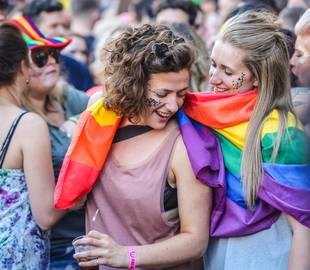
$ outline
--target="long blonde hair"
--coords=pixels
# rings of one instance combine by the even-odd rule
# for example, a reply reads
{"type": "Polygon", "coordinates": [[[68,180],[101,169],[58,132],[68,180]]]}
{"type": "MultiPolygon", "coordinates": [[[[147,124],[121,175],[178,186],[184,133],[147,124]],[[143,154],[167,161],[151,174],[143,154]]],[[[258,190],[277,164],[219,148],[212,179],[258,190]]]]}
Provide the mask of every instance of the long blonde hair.
{"type": "Polygon", "coordinates": [[[263,172],[262,162],[261,139],[261,134],[264,123],[269,114],[276,109],[279,114],[279,125],[277,138],[273,150],[271,162],[274,162],[277,156],[282,136],[287,128],[288,118],[288,112],[293,112],[293,108],[290,91],[289,66],[289,59],[285,39],[276,22],[276,17],[270,13],[266,12],[256,12],[250,11],[235,16],[228,20],[223,26],[220,32],[220,38],[238,48],[245,50],[247,53],[244,63],[254,76],[258,82],[258,92],[256,105],[250,119],[241,161],[241,177],[245,196],[247,204],[250,208],[253,208],[259,189],[263,172]]]}
{"type": "MultiPolygon", "coordinates": [[[[63,103],[63,94],[62,85],[61,83],[57,83],[54,89],[49,93],[48,93],[46,97],[44,106],[45,112],[57,112],[62,111],[63,103]]],[[[37,113],[38,114],[49,124],[55,124],[49,120],[45,113],[39,110],[32,102],[30,98],[31,87],[30,83],[26,90],[22,92],[21,99],[21,104],[26,110],[37,113]]]]}

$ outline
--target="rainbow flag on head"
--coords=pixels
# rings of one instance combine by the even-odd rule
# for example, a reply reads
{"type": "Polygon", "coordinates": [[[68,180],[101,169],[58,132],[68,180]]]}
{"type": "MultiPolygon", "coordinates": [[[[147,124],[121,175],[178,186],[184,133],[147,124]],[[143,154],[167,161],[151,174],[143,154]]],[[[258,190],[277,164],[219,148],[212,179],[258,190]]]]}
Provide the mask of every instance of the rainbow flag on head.
{"type": "Polygon", "coordinates": [[[310,227],[310,167],[306,158],[306,138],[301,128],[292,114],[288,114],[288,128],[282,139],[276,161],[271,164],[271,156],[276,139],[279,120],[278,112],[274,111],[268,116],[264,124],[261,136],[261,142],[264,173],[256,204],[254,209],[248,209],[243,192],[240,174],[241,157],[245,141],[245,137],[250,117],[256,102],[256,90],[236,95],[230,94],[188,93],[184,109],[178,112],[178,119],[183,138],[194,170],[198,179],[214,188],[214,202],[212,214],[210,231],[212,236],[227,237],[247,235],[269,228],[277,219],[282,211],[292,216],[305,226],[310,227]],[[223,155],[223,159],[218,161],[220,165],[220,175],[214,181],[203,173],[204,166],[199,157],[205,151],[203,142],[195,137],[203,137],[202,132],[206,126],[211,128],[219,141],[223,155]],[[199,156],[194,155],[199,152],[199,156]]]}
{"type": "Polygon", "coordinates": [[[68,45],[71,41],[71,39],[69,38],[59,37],[49,38],[45,36],[27,16],[21,16],[15,19],[12,19],[8,22],[18,27],[22,32],[23,37],[27,44],[29,49],[33,50],[34,49],[49,47],[52,47],[62,49],[68,45]]]}

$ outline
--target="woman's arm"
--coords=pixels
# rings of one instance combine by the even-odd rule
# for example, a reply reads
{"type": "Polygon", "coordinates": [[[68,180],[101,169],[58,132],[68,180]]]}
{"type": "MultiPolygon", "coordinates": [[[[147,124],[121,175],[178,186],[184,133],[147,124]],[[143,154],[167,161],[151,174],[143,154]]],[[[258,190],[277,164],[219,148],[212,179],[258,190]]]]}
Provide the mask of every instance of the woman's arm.
{"type": "Polygon", "coordinates": [[[26,179],[32,212],[37,223],[41,229],[46,230],[50,228],[55,223],[64,215],[65,211],[57,210],[54,206],[53,196],[55,185],[51,156],[51,149],[49,133],[45,121],[35,114],[29,112],[23,119],[23,125],[21,132],[23,136],[20,136],[21,149],[23,154],[23,166],[26,179]]]}
{"type": "Polygon", "coordinates": [[[290,224],[293,231],[293,237],[291,246],[291,250],[289,260],[289,265],[288,269],[291,270],[296,270],[294,269],[303,270],[309,270],[310,268],[310,229],[300,223],[292,217],[288,215],[288,220],[290,224]]]}
{"type": "MultiPolygon", "coordinates": [[[[164,241],[148,245],[136,246],[137,262],[137,267],[163,267],[181,264],[183,263],[202,256],[206,249],[208,242],[210,214],[212,201],[211,198],[211,189],[197,180],[192,170],[182,138],[176,142],[175,150],[171,159],[171,168],[176,180],[178,196],[178,207],[180,219],[180,233],[164,241]]],[[[78,260],[91,257],[95,259],[84,262],[80,262],[80,267],[93,266],[100,264],[104,264],[115,267],[127,267],[129,260],[127,247],[121,246],[116,243],[107,235],[92,230],[85,239],[79,240],[79,244],[83,244],[94,245],[95,249],[74,255],[78,260]]]]}

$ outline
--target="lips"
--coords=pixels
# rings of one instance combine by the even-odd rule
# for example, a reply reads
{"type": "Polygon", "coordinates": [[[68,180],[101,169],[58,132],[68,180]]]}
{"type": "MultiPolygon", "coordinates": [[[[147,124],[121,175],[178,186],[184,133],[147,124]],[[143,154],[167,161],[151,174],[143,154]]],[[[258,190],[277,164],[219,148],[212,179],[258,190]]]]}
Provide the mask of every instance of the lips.
{"type": "Polygon", "coordinates": [[[229,89],[222,88],[216,87],[214,87],[213,90],[215,92],[222,92],[220,93],[225,92],[231,90],[229,89]]]}
{"type": "Polygon", "coordinates": [[[156,114],[162,118],[167,119],[169,119],[171,117],[171,113],[166,113],[158,111],[155,111],[156,114]]]}

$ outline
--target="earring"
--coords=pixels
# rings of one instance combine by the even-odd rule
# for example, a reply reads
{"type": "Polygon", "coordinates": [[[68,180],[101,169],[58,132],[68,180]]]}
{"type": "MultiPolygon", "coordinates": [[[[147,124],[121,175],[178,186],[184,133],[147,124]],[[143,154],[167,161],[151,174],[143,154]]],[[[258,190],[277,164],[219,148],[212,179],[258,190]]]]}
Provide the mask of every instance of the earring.
{"type": "Polygon", "coordinates": [[[257,87],[258,85],[258,81],[256,80],[254,80],[253,86],[257,87]]]}
{"type": "Polygon", "coordinates": [[[26,85],[29,86],[30,86],[30,80],[28,78],[26,81],[26,85]]]}

